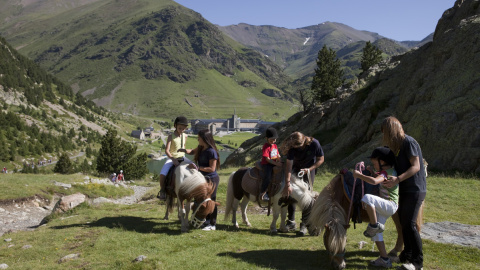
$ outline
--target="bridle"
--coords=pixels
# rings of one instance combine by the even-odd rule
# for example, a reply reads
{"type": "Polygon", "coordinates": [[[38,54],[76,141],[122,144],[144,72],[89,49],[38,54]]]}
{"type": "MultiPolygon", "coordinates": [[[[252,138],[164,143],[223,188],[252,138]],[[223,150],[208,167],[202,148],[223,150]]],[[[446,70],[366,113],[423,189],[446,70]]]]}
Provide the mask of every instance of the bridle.
{"type": "Polygon", "coordinates": [[[204,203],[211,200],[211,198],[207,198],[200,203],[192,214],[192,217],[190,221],[191,225],[195,228],[199,228],[206,220],[205,218],[201,220],[202,219],[199,219],[195,216],[198,211],[203,203],[204,203]]]}

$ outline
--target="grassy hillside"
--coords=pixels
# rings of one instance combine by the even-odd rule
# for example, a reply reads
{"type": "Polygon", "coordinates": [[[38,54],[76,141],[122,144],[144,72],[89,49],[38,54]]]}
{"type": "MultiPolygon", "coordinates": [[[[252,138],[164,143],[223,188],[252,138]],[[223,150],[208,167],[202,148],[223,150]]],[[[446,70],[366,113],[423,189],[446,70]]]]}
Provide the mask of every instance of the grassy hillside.
{"type": "MultiPolygon", "coordinates": [[[[277,65],[254,50],[249,49],[226,37],[215,27],[196,13],[169,0],[111,1],[85,3],[64,11],[53,11],[49,13],[39,7],[37,11],[27,7],[18,16],[10,18],[9,23],[1,26],[0,30],[15,47],[70,85],[74,91],[114,111],[154,117],[174,117],[179,111],[192,116],[209,115],[216,118],[229,113],[238,105],[240,113],[249,112],[242,118],[263,117],[267,120],[283,120],[290,112],[281,113],[281,108],[290,108],[293,104],[285,99],[278,99],[261,94],[263,89],[274,89],[289,97],[288,78],[277,65]],[[203,97],[189,105],[185,98],[190,102],[190,93],[203,97]],[[276,112],[284,116],[272,116],[276,112]]],[[[47,0],[42,6],[52,2],[47,0]]]]}

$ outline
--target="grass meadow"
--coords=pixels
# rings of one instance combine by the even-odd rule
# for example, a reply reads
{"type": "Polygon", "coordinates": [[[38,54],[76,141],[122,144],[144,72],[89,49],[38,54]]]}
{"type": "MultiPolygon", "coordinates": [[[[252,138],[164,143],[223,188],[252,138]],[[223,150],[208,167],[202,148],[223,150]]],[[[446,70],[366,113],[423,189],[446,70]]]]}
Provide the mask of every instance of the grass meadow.
{"type": "MultiPolygon", "coordinates": [[[[0,264],[5,263],[12,269],[329,269],[329,261],[328,254],[323,246],[322,237],[296,237],[294,233],[271,235],[268,230],[271,219],[250,202],[249,209],[250,228],[241,225],[240,229],[235,229],[229,221],[225,221],[223,216],[228,176],[234,169],[220,170],[221,180],[217,197],[222,205],[219,209],[219,218],[216,231],[192,230],[188,233],[180,233],[180,226],[176,213],[172,214],[170,220],[164,221],[165,206],[156,199],[133,205],[123,205],[105,204],[98,206],[82,205],[61,216],[54,218],[47,224],[31,232],[18,232],[6,234],[0,237],[0,264]],[[78,258],[64,262],[58,261],[68,254],[79,254],[78,258]],[[140,262],[133,261],[141,254],[147,258],[140,262]],[[30,249],[22,249],[26,245],[32,245],[30,249]],[[11,243],[3,240],[7,238],[12,238],[11,243]]],[[[428,178],[428,189],[424,218],[425,222],[449,221],[480,226],[478,215],[480,183],[479,179],[436,175],[428,178]]],[[[480,269],[480,249],[440,243],[424,240],[425,269],[480,269]]],[[[357,245],[361,241],[367,241],[362,233],[367,224],[363,223],[349,229],[347,247],[347,269],[370,269],[367,265],[368,261],[376,258],[378,254],[371,242],[362,249],[357,245]]],[[[0,198],[11,197],[9,190],[16,190],[14,196],[22,197],[21,191],[30,177],[32,182],[38,176],[24,176],[25,179],[6,178],[0,175],[0,198]]],[[[392,220],[387,220],[385,238],[387,250],[393,247],[396,234],[392,220]]],[[[334,175],[330,173],[321,173],[316,177],[314,189],[320,191],[334,175]]],[[[77,176],[55,176],[58,182],[75,182],[77,176]]],[[[31,190],[24,196],[30,196],[37,187],[32,184],[28,184],[31,190]]],[[[157,193],[157,189],[153,189],[145,198],[157,193]]],[[[137,184],[152,185],[145,181],[137,181],[137,184]]],[[[299,222],[300,213],[296,214],[299,222]]]]}

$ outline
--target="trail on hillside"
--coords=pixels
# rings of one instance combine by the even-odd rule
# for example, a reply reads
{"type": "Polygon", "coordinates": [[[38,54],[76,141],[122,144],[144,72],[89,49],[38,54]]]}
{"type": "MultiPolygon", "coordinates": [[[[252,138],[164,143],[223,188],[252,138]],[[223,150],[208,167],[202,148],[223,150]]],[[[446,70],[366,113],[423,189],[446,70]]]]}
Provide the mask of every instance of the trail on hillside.
{"type": "MultiPolygon", "coordinates": [[[[47,215],[51,214],[52,210],[56,203],[60,198],[56,197],[47,205],[39,198],[37,198],[27,201],[12,202],[7,204],[0,205],[0,236],[7,232],[24,231],[30,231],[35,229],[47,215]]],[[[113,199],[113,200],[104,198],[100,201],[109,203],[129,205],[134,204],[139,202],[145,193],[149,191],[152,187],[135,186],[126,186],[129,188],[134,189],[134,195],[124,197],[119,199],[113,199]]]]}

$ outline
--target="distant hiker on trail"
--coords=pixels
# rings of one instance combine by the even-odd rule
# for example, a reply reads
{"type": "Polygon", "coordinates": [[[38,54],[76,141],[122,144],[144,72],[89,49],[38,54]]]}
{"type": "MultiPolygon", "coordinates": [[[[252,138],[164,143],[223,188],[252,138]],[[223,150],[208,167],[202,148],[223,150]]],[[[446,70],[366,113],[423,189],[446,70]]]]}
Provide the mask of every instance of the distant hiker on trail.
{"type": "Polygon", "coordinates": [[[166,200],[165,184],[165,180],[167,175],[169,171],[172,166],[177,166],[183,161],[192,162],[187,158],[185,156],[185,152],[179,152],[178,149],[185,149],[185,147],[187,136],[184,132],[188,127],[188,122],[187,118],[183,116],[180,116],[175,119],[174,123],[175,131],[170,135],[168,137],[166,145],[165,152],[168,158],[161,170],[160,175],[160,186],[161,188],[158,197],[161,200],[166,200]]]}
{"type": "Polygon", "coordinates": [[[116,178],[116,173],[112,173],[109,178],[110,178],[110,179],[114,184],[116,182],[117,176],[116,178]]]}
{"type": "Polygon", "coordinates": [[[267,142],[263,145],[262,150],[261,166],[262,166],[264,173],[264,178],[262,182],[262,187],[261,191],[262,197],[261,197],[263,201],[269,201],[269,195],[267,189],[270,183],[271,178],[273,169],[276,166],[282,166],[280,158],[280,154],[277,146],[275,143],[278,137],[276,129],[272,127],[268,127],[266,131],[265,136],[267,142]]]}
{"type": "Polygon", "coordinates": [[[120,170],[120,172],[117,178],[117,182],[118,180],[119,182],[124,180],[123,170],[120,170]]]}

